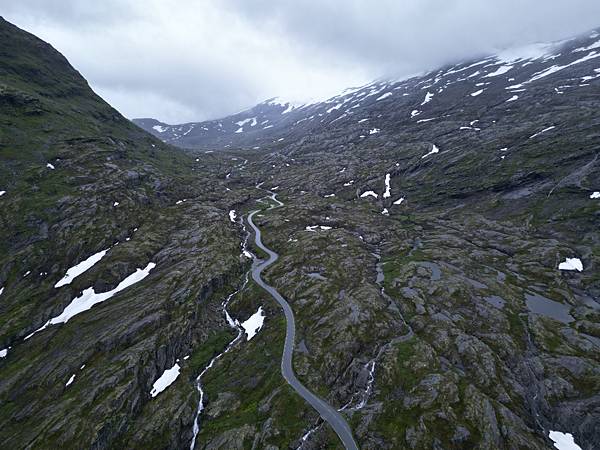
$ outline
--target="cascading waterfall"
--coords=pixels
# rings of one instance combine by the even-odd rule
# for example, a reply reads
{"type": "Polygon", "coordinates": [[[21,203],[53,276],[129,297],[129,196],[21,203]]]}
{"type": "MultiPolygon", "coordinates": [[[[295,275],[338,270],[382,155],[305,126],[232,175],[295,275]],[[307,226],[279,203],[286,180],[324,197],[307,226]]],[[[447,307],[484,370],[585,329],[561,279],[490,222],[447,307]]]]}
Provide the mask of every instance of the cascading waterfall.
{"type": "MultiPolygon", "coordinates": [[[[225,350],[211,359],[209,363],[200,373],[196,379],[196,388],[199,394],[199,398],[198,405],[194,420],[193,429],[193,437],[190,446],[190,450],[194,450],[197,437],[200,430],[200,416],[204,408],[203,399],[204,401],[204,392],[201,383],[201,379],[206,373],[220,358],[231,350],[243,336],[244,332],[238,321],[232,318],[227,309],[227,308],[233,297],[243,290],[246,286],[248,282],[248,276],[249,272],[246,272],[243,283],[239,289],[229,295],[221,304],[222,309],[227,322],[230,328],[237,330],[237,335],[228,345],[225,350]]],[[[247,245],[250,234],[247,230],[242,218],[240,222],[246,235],[244,240],[241,245],[242,249],[242,254],[246,256],[249,255],[253,256],[248,250],[247,245]]]]}

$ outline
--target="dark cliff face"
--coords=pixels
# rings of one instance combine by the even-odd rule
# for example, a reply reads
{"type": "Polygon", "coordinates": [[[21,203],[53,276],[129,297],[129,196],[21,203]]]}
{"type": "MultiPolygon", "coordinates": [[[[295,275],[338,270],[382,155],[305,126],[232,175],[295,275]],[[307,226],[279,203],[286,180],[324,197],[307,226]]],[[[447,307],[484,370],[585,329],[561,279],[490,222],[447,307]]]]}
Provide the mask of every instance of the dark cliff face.
{"type": "MultiPolygon", "coordinates": [[[[244,231],[228,217],[234,208],[239,216],[261,206],[257,183],[274,190],[286,206],[254,216],[266,244],[281,255],[264,277],[287,298],[296,315],[295,371],[306,386],[344,411],[361,448],[548,448],[548,430],[569,431],[584,450],[600,446],[598,405],[600,385],[600,238],[599,162],[600,140],[600,35],[593,33],[558,45],[462,63],[404,81],[380,81],[317,104],[294,108],[271,101],[223,120],[172,126],[148,118],[135,122],[168,142],[197,150],[183,151],[160,141],[131,123],[92,92],[85,81],[52,46],[0,20],[0,192],[0,349],[8,349],[0,361],[0,439],[10,447],[181,448],[190,445],[198,398],[194,380],[213,356],[220,353],[235,335],[225,322],[220,303],[242,283],[250,261],[239,253],[244,231]],[[54,323],[25,340],[89,288],[104,294],[150,262],[156,264],[147,277],[64,322],[54,323]],[[105,256],[69,284],[55,287],[69,269],[104,249],[105,256]],[[165,391],[153,398],[149,393],[159,376],[177,363],[182,373],[165,391]],[[584,271],[558,269],[569,257],[580,260],[584,271]]],[[[262,306],[267,315],[263,328],[251,341],[242,340],[207,372],[202,382],[206,396],[196,448],[241,448],[336,447],[336,437],[286,384],[279,372],[285,326],[278,305],[250,282],[232,301],[229,313],[242,322],[262,306]]]]}

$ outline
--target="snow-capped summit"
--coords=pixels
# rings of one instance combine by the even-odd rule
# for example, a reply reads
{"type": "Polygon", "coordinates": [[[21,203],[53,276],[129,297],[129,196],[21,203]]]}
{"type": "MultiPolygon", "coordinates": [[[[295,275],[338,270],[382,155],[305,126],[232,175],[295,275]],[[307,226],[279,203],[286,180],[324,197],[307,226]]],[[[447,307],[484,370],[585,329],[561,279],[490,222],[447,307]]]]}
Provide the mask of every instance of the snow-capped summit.
{"type": "MultiPolygon", "coordinates": [[[[382,131],[376,136],[382,136],[399,126],[432,122],[447,114],[447,109],[468,110],[491,104],[514,108],[535,100],[536,92],[542,89],[554,96],[581,91],[592,84],[598,85],[600,77],[600,34],[592,32],[576,38],[557,42],[532,44],[499,51],[495,54],[457,63],[414,76],[391,79],[380,79],[361,87],[348,88],[338,95],[325,100],[304,103],[273,97],[239,113],[217,120],[177,125],[167,125],[152,119],[134,119],[135,123],[165,141],[182,147],[221,148],[251,148],[271,146],[294,137],[310,135],[314,130],[328,129],[355,133],[359,136],[373,135],[370,130],[377,129],[382,131]]],[[[462,130],[478,131],[479,127],[463,125],[462,130]]]]}

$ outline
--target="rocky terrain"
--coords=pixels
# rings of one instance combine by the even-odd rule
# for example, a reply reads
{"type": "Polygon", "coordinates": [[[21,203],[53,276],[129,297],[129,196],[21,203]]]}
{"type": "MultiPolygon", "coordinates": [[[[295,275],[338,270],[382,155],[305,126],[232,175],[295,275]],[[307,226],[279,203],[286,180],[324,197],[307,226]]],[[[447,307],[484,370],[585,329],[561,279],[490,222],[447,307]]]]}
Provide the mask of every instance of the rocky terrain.
{"type": "Polygon", "coordinates": [[[337,435],[280,375],[286,323],[279,305],[248,277],[252,255],[266,257],[248,238],[244,219],[251,210],[265,245],[280,255],[262,277],[287,299],[295,314],[296,332],[293,365],[300,382],[344,414],[360,449],[552,448],[551,432],[569,433],[583,450],[600,447],[600,163],[600,34],[593,32],[566,42],[533,46],[449,66],[409,80],[379,81],[320,103],[296,107],[267,103],[218,121],[170,126],[148,119],[137,122],[167,144],[134,126],[92,92],[83,78],[50,46],[2,20],[0,58],[0,206],[0,350],[0,438],[9,448],[187,448],[195,437],[194,448],[342,448],[337,435]],[[72,267],[106,250],[102,257],[68,284],[59,283],[72,267]],[[68,305],[86,294],[98,303],[70,317],[68,305]],[[199,402],[198,376],[216,355],[221,355],[201,377],[202,403],[197,437],[193,427],[199,402]],[[255,336],[243,324],[260,311],[265,317],[255,336]],[[284,205],[272,210],[264,189],[270,189],[284,205]],[[115,292],[100,303],[98,293],[115,292]]]}

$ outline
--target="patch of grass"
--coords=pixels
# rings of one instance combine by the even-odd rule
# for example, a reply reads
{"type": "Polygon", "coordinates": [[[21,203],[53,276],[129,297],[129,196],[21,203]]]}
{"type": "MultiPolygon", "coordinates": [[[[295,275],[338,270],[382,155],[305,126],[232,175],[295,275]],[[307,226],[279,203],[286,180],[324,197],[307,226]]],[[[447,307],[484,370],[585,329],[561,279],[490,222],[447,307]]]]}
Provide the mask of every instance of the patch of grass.
{"type": "Polygon", "coordinates": [[[235,338],[235,334],[233,330],[228,328],[224,328],[217,331],[213,334],[196,349],[190,356],[187,362],[189,368],[190,376],[194,378],[207,366],[211,359],[223,351],[224,351],[228,344],[235,338]]]}

